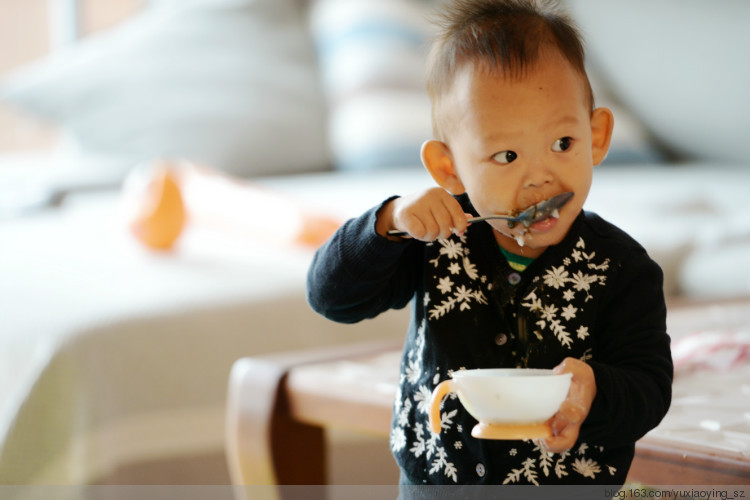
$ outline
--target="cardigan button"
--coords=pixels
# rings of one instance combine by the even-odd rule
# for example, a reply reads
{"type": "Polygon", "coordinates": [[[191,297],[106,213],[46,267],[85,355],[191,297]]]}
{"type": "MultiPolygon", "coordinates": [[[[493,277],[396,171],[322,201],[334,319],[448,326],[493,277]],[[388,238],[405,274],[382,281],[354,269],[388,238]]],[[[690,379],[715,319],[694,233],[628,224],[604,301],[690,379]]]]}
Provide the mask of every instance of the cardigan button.
{"type": "Polygon", "coordinates": [[[476,466],[476,472],[479,477],[484,477],[486,470],[484,464],[480,463],[479,462],[476,466]]]}
{"type": "Polygon", "coordinates": [[[495,341],[496,345],[501,346],[507,343],[507,335],[504,333],[500,333],[502,334],[498,334],[495,338],[495,341]]]}
{"type": "Polygon", "coordinates": [[[512,285],[518,285],[521,281],[522,278],[520,274],[516,272],[514,272],[509,275],[508,276],[508,282],[512,285]]]}

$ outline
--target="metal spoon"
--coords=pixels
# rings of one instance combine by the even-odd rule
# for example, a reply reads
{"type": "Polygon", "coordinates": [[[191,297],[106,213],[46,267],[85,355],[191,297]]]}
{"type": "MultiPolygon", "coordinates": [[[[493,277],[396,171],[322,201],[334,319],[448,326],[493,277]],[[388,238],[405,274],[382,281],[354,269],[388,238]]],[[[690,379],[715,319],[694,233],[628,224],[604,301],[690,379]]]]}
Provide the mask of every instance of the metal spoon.
{"type": "MultiPolygon", "coordinates": [[[[467,222],[472,223],[498,219],[503,220],[507,220],[509,228],[513,228],[516,223],[520,223],[527,227],[540,220],[545,219],[564,206],[573,196],[574,192],[565,192],[531,206],[516,215],[502,215],[498,214],[471,218],[467,222]]],[[[387,235],[396,236],[408,236],[406,232],[395,230],[390,230],[387,235]]]]}

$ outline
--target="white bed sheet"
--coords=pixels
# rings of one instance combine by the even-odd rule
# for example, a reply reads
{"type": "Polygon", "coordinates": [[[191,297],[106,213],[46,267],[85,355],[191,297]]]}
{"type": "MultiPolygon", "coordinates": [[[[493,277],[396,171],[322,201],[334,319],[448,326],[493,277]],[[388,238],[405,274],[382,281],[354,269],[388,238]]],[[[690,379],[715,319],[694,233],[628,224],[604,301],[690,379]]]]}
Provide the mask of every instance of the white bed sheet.
{"type": "MultiPolygon", "coordinates": [[[[223,449],[223,426],[226,385],[231,365],[239,357],[377,338],[403,336],[407,311],[398,311],[358,325],[335,325],[311,313],[304,300],[304,278],[312,253],[303,249],[259,243],[243,235],[190,226],[172,253],[156,254],[145,251],[128,236],[118,214],[117,191],[73,196],[60,209],[0,222],[0,484],[79,484],[94,481],[122,463],[223,449]]],[[[727,233],[747,234],[747,215],[738,230],[734,224],[748,209],[747,191],[750,169],[729,169],[719,176],[713,164],[674,168],[598,168],[588,207],[617,223],[643,242],[664,266],[675,268],[668,279],[676,282],[677,262],[683,262],[688,248],[727,233]],[[662,217],[657,225],[650,222],[655,213],[662,217]]],[[[421,168],[365,174],[330,173],[262,180],[265,185],[325,211],[343,216],[355,215],[391,194],[406,193],[432,184],[421,168]]]]}
{"type": "MultiPolygon", "coordinates": [[[[243,236],[207,227],[188,227],[174,251],[162,254],[149,253],[129,237],[119,216],[118,192],[73,196],[62,208],[0,223],[0,416],[0,483],[80,484],[90,482],[124,462],[223,449],[223,425],[226,385],[232,364],[238,357],[404,335],[407,311],[400,311],[357,325],[336,325],[312,313],[304,298],[305,275],[313,251],[284,245],[262,244],[243,236]]],[[[334,206],[339,214],[368,207],[391,193],[390,182],[362,182],[356,196],[340,182],[336,187],[320,177],[303,180],[268,181],[275,186],[288,184],[317,193],[315,205],[334,206]]]]}

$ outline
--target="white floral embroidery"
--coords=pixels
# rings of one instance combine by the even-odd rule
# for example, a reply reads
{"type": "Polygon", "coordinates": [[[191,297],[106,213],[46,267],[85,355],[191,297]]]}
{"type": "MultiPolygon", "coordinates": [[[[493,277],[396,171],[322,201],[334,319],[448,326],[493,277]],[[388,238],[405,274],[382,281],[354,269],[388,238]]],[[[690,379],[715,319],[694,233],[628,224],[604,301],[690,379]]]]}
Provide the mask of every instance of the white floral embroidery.
{"type": "Polygon", "coordinates": [[[424,452],[426,459],[429,459],[438,451],[436,450],[443,449],[436,444],[440,436],[431,432],[429,434],[429,438],[425,440],[425,433],[423,425],[421,423],[417,423],[414,428],[415,435],[417,440],[413,442],[412,448],[409,450],[417,457],[421,456],[424,452]]]}
{"type": "Polygon", "coordinates": [[[541,300],[536,296],[535,292],[531,292],[524,300],[529,300],[529,302],[522,303],[522,306],[526,307],[532,312],[542,311],[542,304],[541,300]]]}
{"type": "Polygon", "coordinates": [[[539,460],[539,464],[542,471],[545,477],[549,477],[550,472],[550,468],[552,465],[552,460],[553,454],[545,452],[546,451],[542,450],[537,446],[534,450],[540,452],[539,460]]]}
{"type": "Polygon", "coordinates": [[[441,318],[457,308],[461,311],[470,310],[473,303],[482,304],[487,304],[487,297],[481,289],[464,284],[454,288],[455,284],[450,275],[458,275],[463,271],[470,281],[479,281],[478,285],[487,283],[487,276],[480,275],[475,264],[468,257],[468,251],[463,245],[465,241],[465,236],[458,241],[451,239],[437,241],[441,246],[438,256],[428,261],[438,268],[442,257],[447,257],[451,262],[446,270],[451,274],[437,278],[438,283],[436,287],[446,297],[428,311],[430,320],[435,320],[441,318]]]}
{"type": "Polygon", "coordinates": [[[473,290],[466,288],[463,284],[457,288],[455,296],[457,301],[461,303],[468,303],[471,299],[473,295],[473,290]]]}
{"type": "Polygon", "coordinates": [[[568,475],[566,468],[565,460],[569,456],[569,452],[564,452],[555,464],[555,474],[557,478],[561,478],[568,475]]]}
{"type": "MultiPolygon", "coordinates": [[[[536,459],[532,456],[523,460],[518,468],[513,468],[504,480],[502,484],[521,483],[523,479],[532,484],[538,484],[538,473],[540,469],[546,478],[553,474],[559,479],[568,475],[568,464],[572,470],[585,477],[593,479],[600,473],[602,468],[597,461],[584,455],[589,451],[589,446],[583,442],[575,452],[575,457],[568,451],[558,454],[550,453],[543,450],[536,444],[530,452],[536,455],[536,459]]],[[[616,474],[616,467],[606,466],[610,475],[616,474]]],[[[514,448],[509,451],[509,456],[516,456],[518,451],[514,448]]],[[[598,452],[603,452],[603,448],[597,448],[598,452]]]]}
{"type": "Polygon", "coordinates": [[[610,260],[606,259],[602,264],[598,264],[598,265],[591,262],[588,263],[589,270],[590,269],[600,271],[605,271],[609,269],[609,264],[610,260]]]}
{"type": "Polygon", "coordinates": [[[558,289],[564,286],[565,283],[568,279],[568,272],[563,265],[549,270],[548,269],[544,277],[544,283],[548,286],[558,289]]]}
{"type": "Polygon", "coordinates": [[[551,321],[555,319],[558,309],[554,304],[543,305],[541,312],[541,317],[546,321],[551,321]]]}
{"type": "Polygon", "coordinates": [[[576,313],[579,309],[577,308],[571,304],[570,304],[565,307],[562,310],[561,316],[567,320],[569,321],[574,318],[576,317],[576,313]]]}
{"type": "Polygon", "coordinates": [[[447,294],[451,292],[454,283],[451,281],[450,277],[446,276],[447,277],[441,278],[439,279],[439,283],[437,287],[443,294],[447,294]]]}
{"type": "Polygon", "coordinates": [[[537,480],[536,461],[530,457],[523,462],[522,467],[518,469],[514,469],[507,475],[502,484],[516,483],[520,481],[521,475],[530,483],[538,486],[539,484],[537,480]]]}
{"type": "Polygon", "coordinates": [[[391,430],[390,444],[393,451],[397,452],[404,448],[406,444],[406,438],[404,430],[400,427],[396,427],[391,430]]]}
{"type": "Polygon", "coordinates": [[[573,470],[578,473],[588,478],[595,479],[596,475],[601,471],[601,469],[597,462],[591,459],[579,458],[574,461],[572,466],[573,470]]]}
{"type": "Polygon", "coordinates": [[[404,370],[406,377],[409,383],[414,384],[418,382],[421,375],[421,366],[414,360],[409,360],[407,365],[405,366],[404,370]]]}
{"type": "Polygon", "coordinates": [[[593,358],[592,348],[588,348],[579,359],[582,361],[586,362],[593,358]]]}
{"type": "Polygon", "coordinates": [[[583,340],[589,336],[589,334],[588,327],[584,325],[580,325],[576,332],[577,336],[579,339],[583,340]]]}
{"type": "Polygon", "coordinates": [[[471,280],[476,280],[479,276],[475,265],[469,261],[468,257],[463,259],[463,268],[467,275],[471,280]]]}
{"type": "Polygon", "coordinates": [[[452,239],[439,239],[438,241],[442,247],[439,251],[440,255],[446,255],[449,259],[453,260],[458,258],[464,255],[464,248],[461,243],[457,242],[452,239]]]}
{"type": "Polygon", "coordinates": [[[437,319],[443,316],[452,310],[455,306],[456,302],[455,298],[452,296],[446,299],[436,306],[429,311],[429,315],[430,319],[437,319]]]}
{"type": "Polygon", "coordinates": [[[429,438],[426,442],[426,454],[427,460],[434,455],[439,447],[437,443],[440,437],[439,434],[437,434],[430,432],[429,438]]]}
{"type": "Polygon", "coordinates": [[[425,344],[425,338],[424,333],[426,326],[425,320],[422,320],[417,329],[417,334],[413,348],[407,352],[407,361],[404,368],[404,372],[407,381],[411,384],[416,384],[420,379],[422,375],[423,363],[423,352],[425,344]]]}
{"type": "Polygon", "coordinates": [[[566,330],[565,325],[562,324],[560,320],[556,319],[550,322],[550,326],[555,336],[560,342],[564,346],[570,349],[572,345],[572,339],[569,332],[566,330]]]}
{"type": "Polygon", "coordinates": [[[455,302],[460,303],[459,310],[463,311],[471,308],[471,304],[472,300],[477,303],[482,304],[487,304],[487,297],[479,290],[475,290],[467,288],[462,285],[456,291],[455,296],[455,302]]]}
{"type": "Polygon", "coordinates": [[[609,269],[609,258],[600,263],[592,262],[596,255],[594,251],[587,254],[584,250],[586,246],[584,239],[580,238],[571,254],[571,259],[565,260],[566,264],[562,266],[552,266],[544,271],[542,288],[536,288],[529,293],[521,304],[537,317],[535,324],[541,330],[533,332],[541,339],[545,330],[551,331],[563,347],[572,349],[574,338],[568,328],[576,328],[575,339],[584,340],[590,335],[586,325],[570,325],[583,311],[579,302],[574,305],[577,293],[582,293],[583,302],[587,302],[592,298],[590,294],[592,287],[606,285],[606,276],[588,271],[605,271],[609,269]],[[559,308],[560,298],[568,304],[559,308]],[[577,269],[566,269],[570,265],[577,265],[577,269]],[[585,269],[581,269],[581,264],[574,263],[586,263],[585,269]]]}
{"type": "Polygon", "coordinates": [[[414,401],[416,402],[417,406],[417,411],[422,412],[420,413],[428,414],[429,410],[429,405],[431,398],[432,391],[423,385],[420,385],[414,397],[414,401]]]}
{"type": "Polygon", "coordinates": [[[427,452],[427,446],[426,442],[424,438],[424,431],[423,427],[421,423],[416,423],[414,429],[416,440],[412,443],[412,447],[409,451],[414,454],[415,457],[420,457],[422,454],[427,452]]]}
{"type": "Polygon", "coordinates": [[[581,272],[583,271],[579,271],[571,277],[571,281],[574,287],[578,291],[589,291],[592,283],[598,282],[599,278],[597,275],[586,275],[581,272]]]}
{"type": "Polygon", "coordinates": [[[456,483],[458,482],[457,475],[457,470],[453,463],[447,461],[447,456],[445,451],[442,447],[438,447],[437,450],[436,457],[429,472],[431,474],[436,473],[443,469],[445,476],[449,477],[456,483]]]}
{"type": "Polygon", "coordinates": [[[402,407],[399,413],[398,412],[398,417],[397,421],[399,426],[404,427],[408,425],[409,419],[409,413],[412,407],[411,400],[407,399],[403,403],[402,407]]]}
{"type": "Polygon", "coordinates": [[[450,429],[451,425],[453,425],[453,419],[456,415],[459,410],[455,409],[449,412],[441,412],[441,429],[446,430],[450,429]]]}

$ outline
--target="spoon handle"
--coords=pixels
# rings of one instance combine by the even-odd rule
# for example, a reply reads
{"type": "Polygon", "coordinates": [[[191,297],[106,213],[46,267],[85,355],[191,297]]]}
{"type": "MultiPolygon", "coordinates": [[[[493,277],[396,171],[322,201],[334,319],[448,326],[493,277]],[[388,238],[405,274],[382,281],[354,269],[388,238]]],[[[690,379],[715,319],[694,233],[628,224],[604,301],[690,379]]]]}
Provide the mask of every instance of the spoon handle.
{"type": "MultiPolygon", "coordinates": [[[[481,222],[489,220],[499,219],[517,222],[520,220],[519,217],[510,216],[506,215],[490,215],[486,216],[473,217],[467,220],[468,223],[472,223],[481,222]]],[[[407,232],[396,230],[391,230],[386,233],[390,236],[396,236],[401,237],[408,236],[407,232]]]]}

